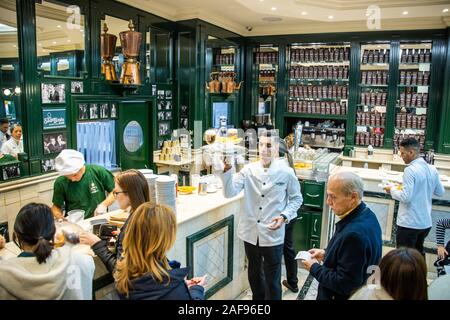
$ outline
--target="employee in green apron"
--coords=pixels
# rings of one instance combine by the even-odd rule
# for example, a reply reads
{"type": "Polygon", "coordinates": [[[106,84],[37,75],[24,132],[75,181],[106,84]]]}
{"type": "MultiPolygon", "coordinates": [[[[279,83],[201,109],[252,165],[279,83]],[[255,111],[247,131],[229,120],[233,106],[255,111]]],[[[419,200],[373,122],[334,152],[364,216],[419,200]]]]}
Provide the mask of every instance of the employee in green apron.
{"type": "Polygon", "coordinates": [[[62,206],[64,206],[66,212],[76,209],[80,209],[85,211],[85,218],[89,218],[95,215],[105,213],[107,208],[116,200],[112,192],[115,186],[114,178],[111,172],[101,166],[85,164],[83,154],[75,150],[67,149],[62,151],[55,160],[55,167],[60,176],[56,180],[54,184],[54,192],[52,202],[53,202],[52,211],[56,219],[63,218],[62,206]]]}

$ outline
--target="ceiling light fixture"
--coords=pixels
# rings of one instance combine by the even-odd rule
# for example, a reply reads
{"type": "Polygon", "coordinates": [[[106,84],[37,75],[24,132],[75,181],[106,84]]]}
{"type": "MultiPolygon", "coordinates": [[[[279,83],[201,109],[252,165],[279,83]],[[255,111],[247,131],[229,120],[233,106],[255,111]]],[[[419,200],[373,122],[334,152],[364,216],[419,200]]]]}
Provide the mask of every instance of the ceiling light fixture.
{"type": "Polygon", "coordinates": [[[61,28],[61,25],[57,25],[57,28],[61,28]]]}
{"type": "Polygon", "coordinates": [[[12,92],[11,91],[11,90],[7,88],[3,90],[3,94],[6,96],[10,96],[12,92]]]}
{"type": "Polygon", "coordinates": [[[276,7],[272,7],[271,9],[272,11],[276,11],[278,9],[276,7]]]}
{"type": "Polygon", "coordinates": [[[301,14],[302,15],[307,15],[307,12],[306,11],[302,11],[301,14]]]}
{"type": "Polygon", "coordinates": [[[17,96],[18,95],[21,93],[21,88],[18,86],[16,86],[14,90],[14,92],[17,96]]]}
{"type": "Polygon", "coordinates": [[[51,42],[54,44],[56,44],[56,41],[51,42]]]}
{"type": "Polygon", "coordinates": [[[408,15],[409,12],[407,11],[405,11],[401,14],[406,15],[408,15]]]}
{"type": "Polygon", "coordinates": [[[444,8],[442,12],[445,13],[449,12],[449,10],[450,9],[446,8],[445,9],[444,8]]]}
{"type": "Polygon", "coordinates": [[[332,20],[330,19],[334,19],[333,15],[329,15],[328,18],[328,19],[332,20]]]}

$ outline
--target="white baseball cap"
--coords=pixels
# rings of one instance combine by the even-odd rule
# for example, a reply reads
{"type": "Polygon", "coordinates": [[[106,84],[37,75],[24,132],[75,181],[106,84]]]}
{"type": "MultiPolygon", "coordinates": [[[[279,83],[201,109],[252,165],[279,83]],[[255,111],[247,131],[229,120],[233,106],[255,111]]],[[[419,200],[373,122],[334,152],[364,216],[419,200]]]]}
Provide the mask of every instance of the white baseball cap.
{"type": "Polygon", "coordinates": [[[78,172],[85,164],[85,162],[83,154],[75,150],[69,149],[65,149],[56,157],[55,162],[55,167],[58,172],[60,176],[65,176],[74,174],[78,172]]]}

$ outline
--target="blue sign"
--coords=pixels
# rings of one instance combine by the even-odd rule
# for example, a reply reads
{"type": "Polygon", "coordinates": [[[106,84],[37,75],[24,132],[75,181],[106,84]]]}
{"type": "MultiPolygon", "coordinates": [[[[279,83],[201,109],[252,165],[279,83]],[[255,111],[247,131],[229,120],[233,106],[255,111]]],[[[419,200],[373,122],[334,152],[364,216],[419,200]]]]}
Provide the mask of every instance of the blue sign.
{"type": "Polygon", "coordinates": [[[54,109],[46,108],[48,109],[43,109],[43,128],[44,130],[53,129],[66,128],[66,110],[63,108],[54,109]]]}

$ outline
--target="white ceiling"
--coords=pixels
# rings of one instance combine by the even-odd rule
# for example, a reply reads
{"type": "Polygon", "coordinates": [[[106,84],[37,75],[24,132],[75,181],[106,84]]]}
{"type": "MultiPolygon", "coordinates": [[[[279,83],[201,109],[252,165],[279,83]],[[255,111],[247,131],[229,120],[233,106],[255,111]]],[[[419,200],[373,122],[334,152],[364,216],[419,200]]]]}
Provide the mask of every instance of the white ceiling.
{"type": "Polygon", "coordinates": [[[339,32],[379,30],[405,30],[438,29],[445,28],[450,25],[450,12],[442,12],[446,8],[450,9],[450,0],[375,0],[372,4],[365,0],[225,0],[208,0],[118,0],[120,1],[174,21],[198,18],[245,36],[339,32]],[[380,29],[369,29],[366,15],[369,5],[376,5],[380,10],[381,24],[380,29]],[[268,22],[267,20],[277,20],[281,18],[281,21],[268,22]]]}

